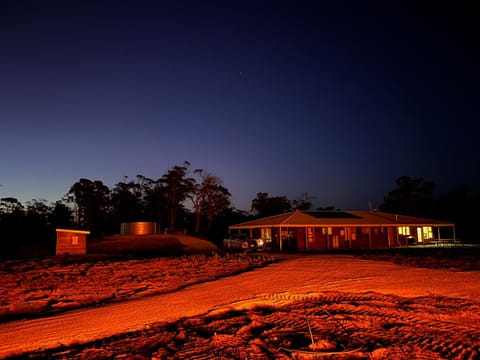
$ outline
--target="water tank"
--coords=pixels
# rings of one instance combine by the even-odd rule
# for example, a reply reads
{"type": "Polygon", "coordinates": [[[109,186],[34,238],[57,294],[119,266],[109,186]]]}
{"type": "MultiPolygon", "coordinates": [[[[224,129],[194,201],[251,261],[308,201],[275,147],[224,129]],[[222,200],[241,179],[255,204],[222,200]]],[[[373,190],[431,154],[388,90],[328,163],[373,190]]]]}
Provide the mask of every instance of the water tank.
{"type": "Polygon", "coordinates": [[[156,222],[128,222],[124,223],[121,223],[121,227],[120,232],[121,235],[150,235],[158,233],[157,229],[158,229],[156,222]]]}

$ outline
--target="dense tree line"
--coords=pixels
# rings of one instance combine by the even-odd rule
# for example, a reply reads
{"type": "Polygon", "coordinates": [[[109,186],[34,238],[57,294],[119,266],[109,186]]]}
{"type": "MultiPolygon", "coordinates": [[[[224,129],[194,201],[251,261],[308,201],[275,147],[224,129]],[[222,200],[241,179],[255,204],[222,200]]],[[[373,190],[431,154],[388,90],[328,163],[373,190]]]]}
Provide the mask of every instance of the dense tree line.
{"type": "Polygon", "coordinates": [[[391,213],[442,220],[456,223],[457,237],[466,241],[476,241],[476,225],[480,216],[480,194],[473,189],[463,186],[459,187],[439,196],[435,196],[435,183],[419,178],[414,178],[406,176],[401,176],[396,181],[397,187],[386,195],[382,204],[379,210],[391,213]]]}
{"type": "Polygon", "coordinates": [[[21,254],[32,249],[39,249],[48,253],[53,253],[55,246],[55,228],[68,228],[74,226],[71,208],[63,202],[59,201],[49,205],[45,200],[33,200],[26,203],[25,206],[15,198],[10,197],[0,198],[0,237],[2,248],[0,258],[7,258],[12,255],[21,254]]]}
{"type": "MultiPolygon", "coordinates": [[[[251,212],[240,211],[231,206],[231,195],[219,177],[202,169],[190,170],[190,164],[186,162],[181,165],[174,166],[158,179],[151,179],[139,174],[131,180],[127,177],[110,188],[101,181],[83,178],[73,184],[63,199],[50,205],[44,200],[33,200],[23,204],[13,197],[0,198],[0,238],[3,248],[2,257],[21,252],[22,248],[42,247],[52,253],[55,245],[55,228],[75,228],[88,229],[94,237],[119,233],[121,222],[140,221],[156,221],[162,230],[187,232],[204,236],[218,243],[226,233],[229,225],[260,217],[275,215],[294,210],[312,210],[312,202],[306,193],[298,199],[290,200],[285,196],[271,196],[265,192],[259,192],[251,203],[251,212]]],[[[478,218],[480,198],[478,193],[464,186],[435,198],[435,183],[402,175],[396,182],[396,188],[387,194],[379,209],[387,212],[450,221],[456,223],[457,235],[460,239],[474,240],[476,222],[478,218]]],[[[335,210],[333,205],[316,210],[335,210]]]]}
{"type": "Polygon", "coordinates": [[[55,236],[55,228],[72,228],[89,229],[92,237],[96,237],[119,233],[121,222],[142,221],[156,221],[162,231],[186,231],[217,240],[221,238],[227,230],[230,223],[229,219],[245,219],[246,214],[231,207],[231,195],[218,176],[201,169],[197,169],[191,172],[189,163],[185,161],[183,165],[174,166],[158,179],[151,179],[139,174],[131,181],[127,178],[110,188],[101,181],[82,178],[72,185],[63,199],[49,206],[44,200],[34,200],[24,205],[14,198],[0,198],[0,238],[4,248],[3,256],[21,252],[22,248],[38,245],[53,251],[55,236]]]}
{"type": "Polygon", "coordinates": [[[201,169],[197,169],[192,172],[189,171],[190,164],[186,162],[180,166],[174,166],[158,179],[151,179],[138,174],[135,179],[128,181],[127,176],[124,182],[118,182],[111,190],[98,180],[81,179],[73,185],[67,195],[67,201],[73,205],[75,221],[79,226],[89,229],[94,236],[115,233],[119,231],[119,227],[122,222],[141,221],[153,221],[158,223],[161,229],[169,231],[187,230],[194,233],[208,235],[212,229],[215,221],[224,215],[231,205],[230,201],[231,193],[224,187],[220,178],[201,169]]]}

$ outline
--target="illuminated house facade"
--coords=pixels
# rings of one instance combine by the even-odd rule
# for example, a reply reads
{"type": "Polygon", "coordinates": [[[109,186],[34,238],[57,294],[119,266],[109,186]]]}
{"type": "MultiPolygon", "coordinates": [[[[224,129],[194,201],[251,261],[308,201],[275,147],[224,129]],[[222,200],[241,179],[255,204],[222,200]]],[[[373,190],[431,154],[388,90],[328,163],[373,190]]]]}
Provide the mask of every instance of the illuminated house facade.
{"type": "Polygon", "coordinates": [[[229,227],[231,233],[240,232],[255,238],[262,238],[267,248],[280,251],[318,251],[336,249],[377,249],[413,245],[420,245],[437,244],[455,241],[455,228],[453,223],[373,211],[297,211],[286,213],[237,224],[229,227]]]}

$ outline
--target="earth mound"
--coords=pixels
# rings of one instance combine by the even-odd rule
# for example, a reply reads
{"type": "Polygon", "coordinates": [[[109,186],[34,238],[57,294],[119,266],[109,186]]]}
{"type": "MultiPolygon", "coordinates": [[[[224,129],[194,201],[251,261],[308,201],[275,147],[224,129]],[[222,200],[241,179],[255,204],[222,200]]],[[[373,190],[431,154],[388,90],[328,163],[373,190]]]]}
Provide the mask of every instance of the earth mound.
{"type": "Polygon", "coordinates": [[[87,254],[133,254],[158,256],[159,255],[175,256],[179,255],[201,253],[211,253],[218,250],[217,246],[207,240],[192,236],[181,234],[158,234],[154,235],[116,235],[95,239],[90,239],[87,243],[87,254]]]}

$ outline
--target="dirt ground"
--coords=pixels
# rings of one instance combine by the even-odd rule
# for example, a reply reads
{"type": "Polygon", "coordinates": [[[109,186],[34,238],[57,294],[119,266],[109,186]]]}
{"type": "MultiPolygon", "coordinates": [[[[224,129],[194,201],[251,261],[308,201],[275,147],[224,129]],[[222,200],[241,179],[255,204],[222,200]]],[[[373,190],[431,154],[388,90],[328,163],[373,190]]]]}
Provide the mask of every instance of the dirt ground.
{"type": "Polygon", "coordinates": [[[0,264],[0,323],[15,319],[36,317],[55,314],[84,307],[174,291],[190,285],[240,273],[269,263],[274,259],[262,255],[254,256],[244,256],[240,254],[220,255],[206,255],[198,254],[179,257],[125,259],[121,257],[90,256],[84,257],[53,257],[25,260],[7,261],[0,264]]]}
{"type": "MultiPolygon", "coordinates": [[[[475,291],[472,296],[446,296],[441,293],[427,291],[420,297],[382,291],[382,286],[372,287],[376,291],[357,291],[356,286],[350,286],[351,291],[339,291],[334,287],[316,291],[288,292],[272,291],[239,302],[238,306],[223,306],[197,316],[190,316],[174,321],[152,323],[142,329],[84,342],[70,344],[14,355],[10,359],[327,359],[474,359],[480,358],[480,303],[475,291]]],[[[119,261],[93,260],[79,263],[67,258],[61,265],[50,259],[34,262],[10,262],[1,264],[0,300],[2,312],[1,319],[7,326],[14,317],[29,316],[33,313],[43,316],[57,312],[104,302],[137,298],[160,292],[170,292],[191,285],[265,266],[273,259],[267,256],[247,257],[238,255],[226,258],[199,256],[162,259],[142,259],[119,261]]],[[[432,271],[442,279],[460,278],[467,268],[477,279],[478,259],[448,258],[437,255],[420,259],[405,255],[368,254],[363,262],[353,261],[361,269],[370,269],[377,263],[403,263],[405,273],[416,274],[412,266],[439,269],[432,271]]],[[[296,268],[288,257],[276,259],[285,263],[283,276],[292,276],[301,269],[296,268]]],[[[322,264],[327,274],[329,263],[312,257],[309,264],[322,264]]],[[[359,274],[359,278],[379,283],[370,276],[359,274]]],[[[447,294],[456,294],[453,284],[447,294]]],[[[270,265],[262,270],[267,274],[270,265]]],[[[342,269],[333,269],[341,275],[342,269]]]]}
{"type": "Polygon", "coordinates": [[[93,342],[22,355],[32,359],[52,358],[57,359],[73,358],[79,359],[291,359],[333,358],[338,359],[478,359],[480,355],[480,308],[478,303],[456,299],[440,298],[432,296],[410,299],[376,293],[357,294],[341,292],[329,292],[321,295],[301,297],[294,303],[276,307],[258,307],[253,309],[189,318],[170,324],[157,324],[147,329],[98,340],[93,342]]]}

